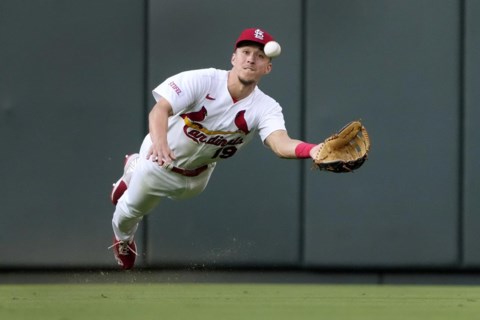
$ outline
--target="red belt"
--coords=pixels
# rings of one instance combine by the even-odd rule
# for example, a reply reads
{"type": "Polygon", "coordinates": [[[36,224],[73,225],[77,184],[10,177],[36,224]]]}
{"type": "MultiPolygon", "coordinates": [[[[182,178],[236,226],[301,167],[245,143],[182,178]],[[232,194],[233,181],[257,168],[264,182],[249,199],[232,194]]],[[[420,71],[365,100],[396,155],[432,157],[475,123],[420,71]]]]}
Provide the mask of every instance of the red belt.
{"type": "Polygon", "coordinates": [[[208,165],[204,165],[195,169],[183,169],[175,166],[171,168],[171,172],[172,171],[178,174],[189,177],[193,177],[197,176],[203,172],[208,168],[208,165]]]}

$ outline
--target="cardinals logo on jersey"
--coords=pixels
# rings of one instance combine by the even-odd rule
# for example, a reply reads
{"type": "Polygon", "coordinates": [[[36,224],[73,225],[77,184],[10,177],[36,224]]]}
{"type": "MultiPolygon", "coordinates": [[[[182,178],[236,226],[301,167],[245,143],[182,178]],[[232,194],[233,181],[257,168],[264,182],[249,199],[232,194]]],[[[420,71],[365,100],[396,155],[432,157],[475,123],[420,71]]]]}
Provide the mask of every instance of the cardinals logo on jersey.
{"type": "Polygon", "coordinates": [[[238,129],[246,135],[249,133],[248,126],[245,119],[245,110],[241,110],[243,111],[240,111],[236,114],[234,122],[238,129]]]}
{"type": "Polygon", "coordinates": [[[200,123],[206,119],[208,113],[206,108],[204,106],[198,111],[186,113],[180,115],[185,122],[184,131],[185,135],[197,143],[204,143],[218,145],[234,145],[243,143],[243,140],[240,136],[231,140],[227,140],[226,136],[240,133],[246,136],[249,132],[248,125],[245,119],[245,110],[239,111],[234,118],[234,124],[238,129],[234,131],[211,130],[205,127],[200,123]]]}

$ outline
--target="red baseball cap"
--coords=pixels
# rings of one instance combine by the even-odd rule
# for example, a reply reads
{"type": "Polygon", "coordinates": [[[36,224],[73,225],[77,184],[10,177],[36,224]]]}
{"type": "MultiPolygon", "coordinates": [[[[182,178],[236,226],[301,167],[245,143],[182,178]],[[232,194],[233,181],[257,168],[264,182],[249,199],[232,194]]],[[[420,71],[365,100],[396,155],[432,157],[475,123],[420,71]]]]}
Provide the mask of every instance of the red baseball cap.
{"type": "Polygon", "coordinates": [[[254,42],[260,44],[262,48],[263,48],[266,43],[270,41],[273,41],[274,39],[270,34],[263,30],[259,28],[250,28],[242,31],[240,35],[235,44],[235,48],[237,48],[242,45],[243,42],[254,42]]]}

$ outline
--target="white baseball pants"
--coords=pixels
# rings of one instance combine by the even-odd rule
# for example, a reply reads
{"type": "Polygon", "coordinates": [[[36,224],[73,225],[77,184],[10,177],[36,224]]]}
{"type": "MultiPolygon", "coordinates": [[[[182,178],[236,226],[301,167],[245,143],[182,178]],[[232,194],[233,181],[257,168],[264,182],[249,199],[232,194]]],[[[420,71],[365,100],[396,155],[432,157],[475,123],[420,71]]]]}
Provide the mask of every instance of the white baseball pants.
{"type": "Polygon", "coordinates": [[[164,168],[160,166],[156,163],[146,159],[146,155],[150,147],[151,143],[150,137],[147,135],[142,144],[140,152],[140,157],[133,173],[128,188],[119,200],[113,215],[112,224],[113,230],[117,240],[132,240],[140,222],[146,214],[159,204],[163,198],[180,199],[185,199],[193,197],[201,193],[207,185],[216,163],[209,165],[209,168],[197,176],[193,177],[187,177],[164,168]]]}

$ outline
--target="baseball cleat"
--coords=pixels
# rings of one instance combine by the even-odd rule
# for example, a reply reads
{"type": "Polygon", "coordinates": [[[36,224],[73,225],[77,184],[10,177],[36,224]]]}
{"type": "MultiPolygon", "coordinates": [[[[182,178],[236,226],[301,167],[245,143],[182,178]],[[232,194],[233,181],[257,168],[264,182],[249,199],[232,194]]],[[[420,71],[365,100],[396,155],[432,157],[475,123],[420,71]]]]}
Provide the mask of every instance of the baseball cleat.
{"type": "Polygon", "coordinates": [[[135,168],[139,158],[139,153],[128,155],[125,156],[124,171],[123,175],[117,182],[113,184],[113,189],[111,193],[111,200],[114,205],[116,205],[118,201],[127,189],[133,172],[135,168]]]}
{"type": "Polygon", "coordinates": [[[109,247],[109,249],[113,248],[114,256],[117,262],[124,270],[128,270],[133,268],[137,254],[136,249],[136,244],[134,240],[131,240],[130,242],[122,240],[117,240],[114,236],[113,241],[113,245],[109,247]]]}

